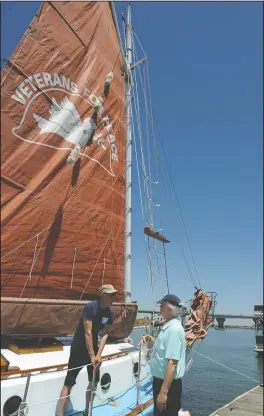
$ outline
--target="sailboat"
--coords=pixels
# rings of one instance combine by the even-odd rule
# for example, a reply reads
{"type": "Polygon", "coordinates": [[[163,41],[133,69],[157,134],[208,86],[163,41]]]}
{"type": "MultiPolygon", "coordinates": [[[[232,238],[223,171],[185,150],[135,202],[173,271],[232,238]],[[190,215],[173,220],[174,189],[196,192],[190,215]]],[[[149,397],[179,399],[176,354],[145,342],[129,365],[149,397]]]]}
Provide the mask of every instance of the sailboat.
{"type": "MultiPolygon", "coordinates": [[[[2,207],[1,226],[2,230],[1,325],[2,342],[1,349],[1,415],[56,415],[60,392],[66,374],[70,348],[62,339],[73,334],[84,305],[90,300],[96,299],[98,288],[103,284],[112,283],[119,291],[119,297],[114,305],[115,319],[111,334],[111,340],[104,349],[100,377],[90,415],[150,415],[153,409],[151,379],[144,353],[126,340],[133,330],[138,307],[131,297],[131,196],[132,110],[133,69],[143,61],[134,62],[130,4],[125,26],[126,42],[124,52],[113,2],[44,2],[2,72],[2,177],[2,207]]],[[[213,305],[214,295],[199,294],[201,301],[196,311],[193,307],[186,328],[187,343],[191,346],[196,339],[202,338],[200,331],[209,326],[209,310],[213,305]]],[[[85,367],[79,375],[70,397],[67,415],[82,415],[85,407],[84,393],[87,387],[87,375],[85,367]]],[[[155,230],[151,218],[144,230],[146,238],[164,245],[170,241],[159,231],[155,230]]]]}

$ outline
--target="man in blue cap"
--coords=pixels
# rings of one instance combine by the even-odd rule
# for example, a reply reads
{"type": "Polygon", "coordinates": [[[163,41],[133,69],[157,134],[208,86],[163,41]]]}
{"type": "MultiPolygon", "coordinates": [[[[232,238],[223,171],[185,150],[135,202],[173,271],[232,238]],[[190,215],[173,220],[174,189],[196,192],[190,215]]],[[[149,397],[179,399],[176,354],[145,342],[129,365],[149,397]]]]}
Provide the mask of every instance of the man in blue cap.
{"type": "MultiPolygon", "coordinates": [[[[185,334],[181,322],[177,317],[180,316],[182,304],[179,298],[173,294],[168,294],[161,300],[156,303],[160,304],[160,312],[165,321],[158,336],[155,341],[150,365],[153,381],[154,416],[176,416],[181,407],[181,402],[182,384],[181,380],[185,372],[185,354],[186,350],[185,343],[185,334]]],[[[149,335],[142,337],[142,342],[154,341],[154,338],[149,335]]]]}

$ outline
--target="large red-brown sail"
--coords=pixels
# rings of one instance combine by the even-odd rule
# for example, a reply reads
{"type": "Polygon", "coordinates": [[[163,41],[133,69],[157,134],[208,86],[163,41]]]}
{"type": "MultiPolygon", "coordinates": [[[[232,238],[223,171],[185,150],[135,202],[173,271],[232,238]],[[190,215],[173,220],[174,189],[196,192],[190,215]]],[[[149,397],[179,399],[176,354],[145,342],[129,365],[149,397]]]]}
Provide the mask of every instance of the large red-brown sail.
{"type": "Polygon", "coordinates": [[[103,283],[113,283],[122,295],[124,240],[124,218],[125,102],[124,79],[122,72],[122,57],[117,33],[110,4],[106,2],[45,2],[28,29],[2,73],[2,152],[2,200],[2,275],[1,279],[2,296],[9,297],[60,299],[85,299],[103,283]],[[79,157],[74,164],[67,163],[67,159],[77,143],[84,143],[88,136],[88,141],[81,149],[79,157]],[[103,109],[95,111],[99,96],[103,98],[103,109]],[[113,81],[105,87],[105,79],[113,71],[113,81]]]}

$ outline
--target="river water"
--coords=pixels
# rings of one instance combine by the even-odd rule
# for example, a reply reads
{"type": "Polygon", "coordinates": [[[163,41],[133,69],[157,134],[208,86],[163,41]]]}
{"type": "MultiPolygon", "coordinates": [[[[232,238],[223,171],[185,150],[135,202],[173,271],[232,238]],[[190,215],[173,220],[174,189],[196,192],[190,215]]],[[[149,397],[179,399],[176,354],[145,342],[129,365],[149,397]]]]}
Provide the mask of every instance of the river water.
{"type": "MultiPolygon", "coordinates": [[[[258,383],[242,375],[236,373],[200,355],[196,354],[192,365],[183,380],[183,388],[182,405],[188,409],[192,416],[208,416],[215,410],[225,405],[236,397],[257,385],[258,383]]],[[[254,350],[255,344],[255,331],[248,329],[232,329],[218,330],[210,329],[206,338],[200,345],[198,352],[209,358],[235,370],[253,379],[258,380],[262,377],[263,371],[263,357],[257,356],[254,350]]],[[[141,336],[145,331],[137,328],[132,334],[132,338],[135,343],[138,343],[141,336]]],[[[194,350],[200,344],[196,344],[194,350]]]]}

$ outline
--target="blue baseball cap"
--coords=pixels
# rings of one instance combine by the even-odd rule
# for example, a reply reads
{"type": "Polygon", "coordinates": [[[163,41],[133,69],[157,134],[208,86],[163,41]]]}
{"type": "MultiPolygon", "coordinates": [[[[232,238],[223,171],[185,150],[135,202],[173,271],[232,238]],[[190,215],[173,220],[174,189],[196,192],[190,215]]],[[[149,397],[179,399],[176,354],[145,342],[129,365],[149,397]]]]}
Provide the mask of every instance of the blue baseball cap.
{"type": "Polygon", "coordinates": [[[175,295],[171,294],[167,294],[169,295],[164,296],[161,300],[157,302],[157,304],[161,304],[165,302],[167,302],[171,304],[171,305],[178,306],[183,306],[180,299],[175,295]]]}

